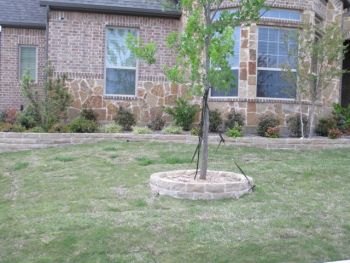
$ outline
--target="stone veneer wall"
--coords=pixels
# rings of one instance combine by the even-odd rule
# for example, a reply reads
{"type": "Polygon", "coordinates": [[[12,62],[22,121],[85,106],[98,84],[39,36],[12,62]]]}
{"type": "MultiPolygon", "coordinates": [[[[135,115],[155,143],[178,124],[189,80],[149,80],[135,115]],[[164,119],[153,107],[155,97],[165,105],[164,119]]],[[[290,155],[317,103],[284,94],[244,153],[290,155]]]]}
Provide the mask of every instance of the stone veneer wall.
{"type": "MultiPolygon", "coordinates": [[[[176,98],[186,94],[185,87],[174,85],[167,82],[162,70],[162,64],[171,65],[175,57],[173,53],[166,48],[165,41],[166,37],[169,33],[180,29],[185,17],[183,20],[129,16],[59,11],[51,11],[49,23],[49,58],[55,68],[57,74],[67,74],[69,80],[66,85],[75,99],[69,112],[71,118],[77,116],[83,107],[92,108],[98,113],[100,121],[111,121],[119,106],[128,107],[135,115],[139,123],[145,124],[166,106],[172,106],[176,98]],[[106,26],[134,27],[140,29],[140,37],[147,41],[154,41],[158,44],[157,64],[149,66],[141,62],[139,66],[137,91],[135,97],[127,99],[116,96],[108,97],[104,96],[104,62],[105,30],[106,26]]],[[[235,108],[245,116],[248,129],[253,132],[259,117],[265,113],[273,113],[279,116],[284,127],[287,118],[298,111],[299,106],[292,100],[257,98],[257,53],[258,25],[266,25],[296,28],[300,27],[302,23],[293,21],[263,19],[258,23],[241,29],[240,72],[238,92],[238,97],[230,98],[210,98],[210,105],[212,109],[216,108],[226,115],[235,108]]],[[[332,0],[327,3],[322,0],[303,0],[293,1],[279,0],[267,2],[275,7],[297,9],[303,11],[303,21],[314,21],[316,15],[324,20],[324,24],[334,21],[338,21],[342,16],[342,3],[337,0],[332,0]]],[[[339,81],[337,78],[329,90],[325,91],[317,110],[317,115],[325,115],[329,114],[332,103],[339,101],[339,81]]],[[[308,113],[309,105],[306,101],[303,106],[303,112],[308,113]]],[[[235,7],[238,3],[225,3],[225,8],[235,7]]],[[[198,97],[193,102],[199,103],[198,97]]]]}
{"type": "Polygon", "coordinates": [[[0,42],[0,110],[5,110],[9,108],[15,108],[19,109],[22,104],[24,104],[24,101],[21,95],[19,75],[19,45],[30,45],[38,47],[38,87],[42,86],[44,77],[45,59],[45,30],[2,27],[0,42]]]}

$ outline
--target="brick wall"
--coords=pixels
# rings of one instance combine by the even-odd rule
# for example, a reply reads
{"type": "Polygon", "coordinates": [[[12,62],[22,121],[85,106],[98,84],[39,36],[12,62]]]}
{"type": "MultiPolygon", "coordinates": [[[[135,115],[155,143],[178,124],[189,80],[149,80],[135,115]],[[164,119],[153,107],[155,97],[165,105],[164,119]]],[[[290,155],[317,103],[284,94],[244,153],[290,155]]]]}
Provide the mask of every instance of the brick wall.
{"type": "Polygon", "coordinates": [[[38,47],[38,87],[42,86],[43,83],[45,63],[45,30],[12,28],[3,27],[2,29],[0,41],[0,110],[4,110],[11,107],[19,109],[24,102],[24,101],[21,95],[19,76],[19,45],[32,45],[38,47]]]}

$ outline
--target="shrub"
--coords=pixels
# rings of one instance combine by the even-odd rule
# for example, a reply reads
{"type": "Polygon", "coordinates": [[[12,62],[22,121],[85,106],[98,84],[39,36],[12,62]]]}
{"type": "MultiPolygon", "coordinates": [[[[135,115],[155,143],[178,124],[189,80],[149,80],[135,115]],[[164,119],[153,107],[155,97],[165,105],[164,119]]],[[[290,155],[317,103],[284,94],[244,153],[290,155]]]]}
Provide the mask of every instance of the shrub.
{"type": "Polygon", "coordinates": [[[350,127],[350,105],[346,106],[348,107],[343,107],[339,104],[333,104],[333,116],[336,122],[336,127],[342,131],[347,131],[350,127]]]}
{"type": "Polygon", "coordinates": [[[258,135],[262,136],[266,136],[266,135],[268,128],[274,128],[280,125],[280,123],[279,119],[275,116],[271,114],[265,114],[259,118],[258,129],[257,128],[258,135]]]}
{"type": "Polygon", "coordinates": [[[10,132],[12,128],[13,124],[7,123],[8,122],[4,122],[0,123],[0,132],[10,132]]]}
{"type": "Polygon", "coordinates": [[[176,126],[171,125],[173,126],[169,126],[163,129],[164,133],[171,134],[182,134],[183,130],[182,129],[182,127],[176,126]]]}
{"type": "Polygon", "coordinates": [[[132,130],[132,126],[136,124],[136,122],[134,116],[131,112],[127,110],[122,107],[120,107],[118,112],[114,119],[116,123],[122,126],[123,130],[126,131],[130,131],[132,130]]]}
{"type": "Polygon", "coordinates": [[[75,133],[93,133],[97,131],[98,130],[98,126],[96,122],[90,120],[86,120],[86,119],[80,117],[72,121],[68,126],[69,131],[75,133]]]}
{"type": "Polygon", "coordinates": [[[1,123],[5,122],[5,111],[0,111],[0,123],[1,123]]]}
{"type": "Polygon", "coordinates": [[[241,126],[237,126],[232,128],[227,129],[226,134],[229,137],[238,138],[236,137],[241,137],[243,136],[242,132],[242,128],[241,126]]]}
{"type": "Polygon", "coordinates": [[[96,122],[98,118],[97,113],[96,113],[91,109],[83,109],[80,114],[80,117],[85,118],[83,119],[90,120],[96,122]]]}
{"type": "Polygon", "coordinates": [[[65,133],[69,132],[69,127],[66,125],[62,123],[59,123],[55,124],[50,128],[48,132],[51,133],[65,133]]]}
{"type": "Polygon", "coordinates": [[[165,122],[162,117],[162,114],[158,114],[148,125],[149,128],[155,131],[159,131],[163,129],[165,124],[165,122]]]}
{"type": "Polygon", "coordinates": [[[101,126],[99,130],[104,133],[120,133],[124,130],[123,129],[121,126],[114,123],[109,123],[111,124],[107,124],[103,126],[101,126]]]}
{"type": "Polygon", "coordinates": [[[193,127],[190,132],[191,134],[191,135],[195,136],[199,136],[200,132],[200,128],[198,127],[193,127]]]}
{"type": "Polygon", "coordinates": [[[277,138],[281,137],[279,135],[280,130],[279,127],[269,127],[266,132],[265,135],[265,137],[270,138],[277,138]]]}
{"type": "Polygon", "coordinates": [[[29,75],[24,76],[21,82],[21,88],[23,95],[26,99],[29,105],[37,118],[38,124],[46,130],[46,131],[50,129],[52,125],[56,124],[61,120],[67,118],[67,109],[71,103],[72,99],[68,91],[65,87],[66,76],[55,78],[54,79],[53,68],[50,66],[46,69],[47,77],[44,84],[43,93],[39,95],[37,87],[29,75]]]}
{"type": "Polygon", "coordinates": [[[16,122],[21,125],[27,129],[31,129],[35,127],[39,124],[38,117],[35,112],[31,107],[27,107],[24,111],[17,114],[16,122]]]}
{"type": "Polygon", "coordinates": [[[32,133],[45,133],[45,130],[41,127],[35,127],[33,128],[28,130],[25,132],[32,133]]]}
{"type": "Polygon", "coordinates": [[[17,109],[11,108],[10,108],[6,110],[3,117],[5,122],[12,124],[14,124],[16,121],[17,113],[18,113],[17,109]]]}
{"type": "Polygon", "coordinates": [[[328,133],[328,137],[331,139],[337,139],[341,137],[342,136],[342,132],[337,128],[333,128],[329,130],[328,133]]]}
{"type": "Polygon", "coordinates": [[[135,134],[151,134],[152,132],[152,130],[147,127],[134,127],[133,132],[135,134]]]}
{"type": "Polygon", "coordinates": [[[234,128],[238,126],[242,127],[244,126],[244,122],[245,120],[241,113],[233,111],[233,112],[229,114],[227,120],[225,122],[225,127],[226,129],[230,129],[234,128]]]}
{"type": "Polygon", "coordinates": [[[26,131],[26,128],[22,126],[19,124],[13,124],[10,131],[13,132],[22,132],[26,131]]]}
{"type": "MultiPolygon", "coordinates": [[[[297,115],[292,116],[287,119],[287,125],[291,136],[296,137],[302,137],[301,126],[300,114],[295,114],[297,115]]],[[[308,129],[307,124],[308,126],[308,120],[306,116],[304,115],[302,116],[304,127],[303,125],[304,135],[306,135],[308,129]]]]}
{"type": "Polygon", "coordinates": [[[319,119],[318,124],[317,124],[315,129],[315,133],[320,136],[328,136],[328,134],[329,130],[337,127],[336,120],[335,122],[334,118],[330,117],[331,118],[323,118],[319,119]]]}
{"type": "Polygon", "coordinates": [[[172,108],[166,108],[165,111],[167,113],[173,117],[175,124],[176,125],[182,127],[182,129],[186,131],[190,130],[192,123],[194,122],[195,116],[198,111],[198,107],[195,105],[190,105],[187,100],[183,99],[184,98],[180,98],[176,100],[176,105],[172,108]]]}
{"type": "Polygon", "coordinates": [[[212,132],[218,132],[221,125],[222,125],[223,121],[221,117],[221,116],[220,112],[216,109],[214,111],[210,111],[209,116],[209,131],[212,132]]]}

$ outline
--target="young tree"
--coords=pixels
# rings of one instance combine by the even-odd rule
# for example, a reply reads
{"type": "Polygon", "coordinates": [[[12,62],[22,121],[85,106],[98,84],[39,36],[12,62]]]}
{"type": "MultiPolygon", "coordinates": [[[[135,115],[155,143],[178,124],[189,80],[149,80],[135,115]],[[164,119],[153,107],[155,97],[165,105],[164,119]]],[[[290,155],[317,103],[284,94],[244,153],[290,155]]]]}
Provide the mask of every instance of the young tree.
{"type": "Polygon", "coordinates": [[[302,116],[302,100],[309,100],[311,103],[308,116],[309,122],[309,137],[311,138],[313,134],[313,130],[316,104],[321,101],[322,92],[329,88],[334,79],[341,76],[344,72],[341,66],[342,61],[346,47],[344,44],[345,39],[341,27],[335,23],[326,26],[318,35],[316,26],[312,25],[304,25],[302,29],[296,35],[296,40],[298,44],[296,49],[291,49],[289,56],[292,59],[296,58],[296,62],[284,67],[286,78],[295,83],[297,90],[297,94],[296,99],[299,103],[300,115],[302,134],[304,134],[302,116]]]}
{"type": "MultiPolygon", "coordinates": [[[[264,6],[264,0],[243,0],[239,1],[239,8],[229,11],[225,11],[221,10],[224,0],[180,0],[179,5],[186,19],[186,23],[182,32],[174,32],[168,36],[168,46],[177,53],[176,63],[172,67],[164,66],[164,71],[168,79],[173,82],[186,84],[190,86],[192,94],[200,94],[202,98],[201,131],[199,137],[199,142],[197,150],[198,158],[198,163],[201,158],[200,165],[200,179],[206,179],[208,163],[208,149],[209,115],[208,98],[212,88],[229,91],[234,85],[234,78],[229,63],[229,57],[233,56],[234,46],[233,32],[236,26],[247,25],[249,22],[258,20],[259,16],[259,12],[264,6]]],[[[128,45],[136,56],[151,64],[155,62],[154,56],[157,49],[155,43],[149,43],[145,44],[140,40],[129,35],[128,41],[128,45]]],[[[237,2],[232,0],[226,2],[237,2]]]]}

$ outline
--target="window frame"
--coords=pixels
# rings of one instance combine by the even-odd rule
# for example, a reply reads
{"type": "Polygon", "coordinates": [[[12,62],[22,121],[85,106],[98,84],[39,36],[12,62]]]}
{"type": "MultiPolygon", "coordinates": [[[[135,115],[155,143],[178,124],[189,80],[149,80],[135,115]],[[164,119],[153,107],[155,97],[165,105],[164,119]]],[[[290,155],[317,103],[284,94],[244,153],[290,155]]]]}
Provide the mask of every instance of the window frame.
{"type": "MultiPolygon", "coordinates": [[[[256,60],[256,64],[257,66],[256,71],[257,75],[256,76],[257,80],[256,89],[256,97],[262,99],[281,100],[290,101],[294,101],[296,100],[296,96],[295,98],[287,98],[269,97],[264,97],[258,96],[258,78],[259,70],[264,71],[282,72],[284,70],[281,68],[258,67],[259,57],[259,29],[262,28],[271,28],[291,30],[298,30],[297,28],[293,28],[269,25],[259,25],[257,29],[257,40],[256,55],[257,53],[256,60]]],[[[297,72],[297,69],[293,69],[292,72],[297,72]]]]}
{"type": "Polygon", "coordinates": [[[238,71],[237,78],[237,80],[238,84],[236,88],[237,90],[237,96],[214,96],[212,95],[213,87],[210,91],[209,98],[222,100],[227,99],[234,98],[238,98],[239,96],[239,91],[240,73],[241,55],[241,46],[242,32],[242,28],[240,25],[236,27],[240,28],[239,29],[239,53],[238,66],[236,67],[230,67],[231,71],[236,70],[238,71]]]}
{"type": "Polygon", "coordinates": [[[34,48],[35,50],[35,79],[33,80],[34,84],[37,84],[38,82],[38,75],[39,77],[38,70],[38,58],[39,60],[38,51],[38,45],[20,44],[18,50],[18,79],[21,83],[22,80],[22,76],[21,63],[22,51],[21,53],[22,48],[27,48],[25,47],[34,48]]]}
{"type": "Polygon", "coordinates": [[[273,7],[269,9],[261,9],[260,12],[261,12],[260,15],[261,19],[265,19],[272,20],[281,21],[281,20],[285,21],[298,22],[302,22],[302,13],[300,10],[284,8],[273,7]],[[270,17],[263,15],[267,15],[269,11],[288,11],[296,14],[297,12],[299,15],[299,19],[284,18],[278,17],[278,18],[270,16],[270,17]]]}
{"type": "Polygon", "coordinates": [[[140,29],[136,27],[115,26],[106,26],[105,31],[105,40],[104,61],[104,89],[103,94],[105,97],[109,97],[130,98],[136,98],[137,96],[138,79],[139,71],[139,59],[135,56],[136,63],[135,67],[126,67],[122,66],[116,67],[107,67],[108,45],[108,29],[123,29],[128,30],[132,29],[136,30],[136,37],[139,38],[140,33],[140,29]],[[107,91],[107,69],[114,69],[135,70],[135,84],[134,93],[133,95],[125,94],[108,94],[107,91]]]}

